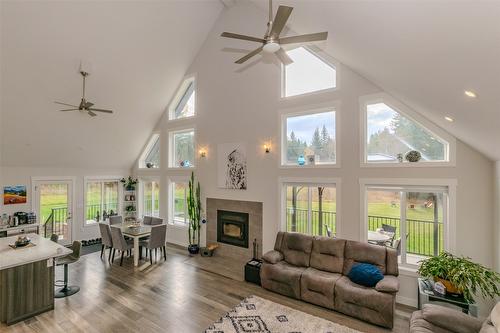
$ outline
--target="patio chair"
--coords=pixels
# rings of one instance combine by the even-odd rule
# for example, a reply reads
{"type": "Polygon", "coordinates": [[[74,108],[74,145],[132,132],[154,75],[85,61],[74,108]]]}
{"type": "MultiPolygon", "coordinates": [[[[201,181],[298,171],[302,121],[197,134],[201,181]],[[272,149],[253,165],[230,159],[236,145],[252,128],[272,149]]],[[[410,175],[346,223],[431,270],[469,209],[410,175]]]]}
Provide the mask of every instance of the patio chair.
{"type": "Polygon", "coordinates": [[[325,229],[328,237],[334,237],[332,230],[327,224],[324,224],[325,229]]]}

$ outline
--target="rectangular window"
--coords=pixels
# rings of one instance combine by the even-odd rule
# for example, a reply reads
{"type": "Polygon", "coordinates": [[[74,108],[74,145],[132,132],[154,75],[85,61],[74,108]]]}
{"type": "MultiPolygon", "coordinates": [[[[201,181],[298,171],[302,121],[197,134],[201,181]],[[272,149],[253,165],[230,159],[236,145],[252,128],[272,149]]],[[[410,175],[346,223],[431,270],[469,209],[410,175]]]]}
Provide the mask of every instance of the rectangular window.
{"type": "Polygon", "coordinates": [[[430,256],[436,256],[444,250],[445,226],[447,214],[448,200],[447,188],[437,187],[401,187],[370,186],[366,187],[367,220],[368,224],[367,239],[369,243],[394,248],[398,254],[399,262],[404,265],[416,266],[420,260],[430,256]]]}
{"type": "Polygon", "coordinates": [[[148,180],[144,181],[141,181],[141,192],[142,216],[150,216],[159,217],[160,213],[159,212],[159,182],[155,180],[148,180]]]}
{"type": "Polygon", "coordinates": [[[195,144],[194,140],[195,136],[195,132],[194,129],[187,129],[183,130],[171,132],[169,137],[171,150],[170,157],[170,167],[181,168],[194,167],[195,159],[195,144]]]}
{"type": "Polygon", "coordinates": [[[293,232],[298,232],[312,235],[331,236],[335,235],[337,231],[336,224],[336,189],[335,184],[288,183],[285,182],[283,190],[286,195],[284,196],[285,204],[285,209],[286,231],[293,232]]]}
{"type": "Polygon", "coordinates": [[[119,190],[119,180],[91,180],[86,182],[85,205],[85,218],[86,224],[92,224],[107,220],[108,216],[118,214],[119,190]]]}
{"type": "Polygon", "coordinates": [[[187,203],[188,187],[188,181],[183,181],[178,180],[170,183],[171,202],[169,206],[171,219],[170,218],[170,223],[183,224],[189,224],[189,219],[187,203]]]}
{"type": "Polygon", "coordinates": [[[283,117],[282,152],[282,164],[290,166],[294,165],[297,166],[310,165],[308,166],[336,164],[336,122],[334,109],[320,112],[291,115],[287,115],[283,117]]]}

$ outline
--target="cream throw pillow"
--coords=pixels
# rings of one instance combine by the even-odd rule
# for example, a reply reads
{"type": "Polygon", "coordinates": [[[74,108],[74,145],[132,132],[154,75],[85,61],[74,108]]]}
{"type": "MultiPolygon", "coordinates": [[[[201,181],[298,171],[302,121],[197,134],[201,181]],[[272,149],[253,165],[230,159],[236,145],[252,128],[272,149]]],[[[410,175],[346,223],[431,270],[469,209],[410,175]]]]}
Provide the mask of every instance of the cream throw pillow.
{"type": "Polygon", "coordinates": [[[498,302],[493,309],[490,316],[490,319],[493,325],[496,329],[498,333],[500,333],[500,302],[498,302]]]}

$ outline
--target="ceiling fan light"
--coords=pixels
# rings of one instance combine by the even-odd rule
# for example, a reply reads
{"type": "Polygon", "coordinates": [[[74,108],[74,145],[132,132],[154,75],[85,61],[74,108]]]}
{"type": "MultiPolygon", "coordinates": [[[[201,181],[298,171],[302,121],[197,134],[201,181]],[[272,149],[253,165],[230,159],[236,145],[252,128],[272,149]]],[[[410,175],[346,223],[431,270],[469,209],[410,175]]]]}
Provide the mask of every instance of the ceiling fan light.
{"type": "Polygon", "coordinates": [[[274,53],[278,51],[281,47],[278,43],[274,42],[270,42],[266,44],[265,44],[263,48],[263,51],[267,53],[274,53]]]}

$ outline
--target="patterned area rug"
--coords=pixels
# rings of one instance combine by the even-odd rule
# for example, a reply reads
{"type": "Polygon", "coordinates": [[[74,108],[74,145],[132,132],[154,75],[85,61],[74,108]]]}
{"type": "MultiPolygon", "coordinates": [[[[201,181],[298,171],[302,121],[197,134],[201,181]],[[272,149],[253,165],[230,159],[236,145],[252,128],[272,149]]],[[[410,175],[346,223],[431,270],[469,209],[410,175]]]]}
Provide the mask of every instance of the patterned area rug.
{"type": "Polygon", "coordinates": [[[261,298],[256,296],[251,296],[247,298],[208,328],[204,333],[310,333],[359,333],[361,332],[349,328],[302,312],[261,298]]]}

